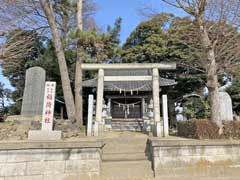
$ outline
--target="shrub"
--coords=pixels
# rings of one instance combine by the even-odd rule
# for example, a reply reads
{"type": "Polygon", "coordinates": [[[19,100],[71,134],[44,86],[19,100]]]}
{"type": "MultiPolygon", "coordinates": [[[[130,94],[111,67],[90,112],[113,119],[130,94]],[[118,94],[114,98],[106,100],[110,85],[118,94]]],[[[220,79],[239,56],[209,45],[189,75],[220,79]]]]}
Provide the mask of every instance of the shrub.
{"type": "Polygon", "coordinates": [[[210,108],[209,101],[206,101],[205,99],[198,97],[188,97],[183,103],[184,110],[183,112],[187,119],[197,119],[208,118],[210,115],[210,108]]]}
{"type": "Polygon", "coordinates": [[[205,120],[189,120],[191,121],[178,122],[177,127],[179,137],[180,136],[189,138],[204,139],[214,139],[219,138],[219,137],[218,133],[219,129],[215,123],[211,121],[207,120],[203,119],[205,120]]]}
{"type": "Polygon", "coordinates": [[[218,134],[219,129],[215,123],[209,120],[208,120],[202,119],[204,120],[193,120],[181,122],[178,122],[177,127],[178,132],[178,136],[189,138],[202,139],[230,139],[228,138],[236,139],[240,139],[240,121],[223,121],[223,134],[221,135],[218,134]]]}
{"type": "Polygon", "coordinates": [[[223,124],[224,125],[223,128],[223,132],[222,137],[225,138],[229,138],[240,139],[240,122],[238,121],[224,121],[223,124]]]}

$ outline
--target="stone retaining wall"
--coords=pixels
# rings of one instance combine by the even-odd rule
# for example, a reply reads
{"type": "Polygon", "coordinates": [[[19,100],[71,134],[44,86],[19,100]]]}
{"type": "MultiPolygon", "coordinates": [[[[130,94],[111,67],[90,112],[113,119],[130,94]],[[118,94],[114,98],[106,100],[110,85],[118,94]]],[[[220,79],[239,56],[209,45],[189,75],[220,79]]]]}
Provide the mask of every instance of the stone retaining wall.
{"type": "Polygon", "coordinates": [[[196,171],[196,173],[200,173],[199,168],[202,168],[201,172],[208,173],[207,169],[212,168],[218,169],[222,170],[221,167],[238,167],[240,164],[240,141],[226,141],[216,140],[212,141],[208,140],[203,141],[195,140],[166,141],[160,140],[156,140],[152,139],[150,142],[150,149],[152,160],[152,166],[156,176],[164,176],[165,172],[169,173],[169,169],[171,169],[171,172],[175,174],[182,173],[184,174],[187,171],[196,171]],[[202,171],[204,169],[207,171],[202,171]]]}
{"type": "Polygon", "coordinates": [[[0,143],[0,180],[77,180],[82,179],[87,180],[99,175],[100,173],[101,154],[102,142],[25,142],[17,143],[0,143]]]}

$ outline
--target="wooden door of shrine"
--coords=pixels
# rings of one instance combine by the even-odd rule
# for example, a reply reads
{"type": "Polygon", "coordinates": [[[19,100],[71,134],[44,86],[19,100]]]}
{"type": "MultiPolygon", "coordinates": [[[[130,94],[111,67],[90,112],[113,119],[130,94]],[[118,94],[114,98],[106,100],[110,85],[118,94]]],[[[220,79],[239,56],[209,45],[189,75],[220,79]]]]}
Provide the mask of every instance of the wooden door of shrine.
{"type": "Polygon", "coordinates": [[[135,98],[128,98],[124,99],[120,98],[122,99],[112,99],[111,110],[111,114],[113,119],[138,119],[142,118],[141,103],[141,99],[135,98]]]}

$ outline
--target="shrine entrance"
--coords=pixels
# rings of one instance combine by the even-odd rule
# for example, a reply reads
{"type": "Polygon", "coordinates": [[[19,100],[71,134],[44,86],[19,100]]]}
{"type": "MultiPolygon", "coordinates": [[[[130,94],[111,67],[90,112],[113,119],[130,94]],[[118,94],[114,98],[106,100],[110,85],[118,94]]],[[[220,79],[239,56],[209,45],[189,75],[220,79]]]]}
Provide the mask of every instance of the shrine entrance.
{"type": "Polygon", "coordinates": [[[158,64],[82,64],[82,70],[98,70],[98,75],[96,78],[84,81],[82,86],[85,88],[97,88],[95,99],[93,101],[93,93],[89,97],[88,110],[89,114],[88,123],[89,126],[87,134],[97,136],[105,131],[118,129],[125,130],[151,132],[156,136],[168,136],[167,98],[167,95],[163,98],[165,106],[163,104],[163,115],[161,118],[160,107],[160,97],[161,87],[169,86],[177,84],[174,80],[163,78],[159,76],[159,70],[172,70],[176,68],[176,64],[172,63],[162,63],[158,64]],[[93,116],[94,114],[95,116],[94,122],[92,124],[93,116]],[[97,104],[94,106],[94,101],[97,104]]]}

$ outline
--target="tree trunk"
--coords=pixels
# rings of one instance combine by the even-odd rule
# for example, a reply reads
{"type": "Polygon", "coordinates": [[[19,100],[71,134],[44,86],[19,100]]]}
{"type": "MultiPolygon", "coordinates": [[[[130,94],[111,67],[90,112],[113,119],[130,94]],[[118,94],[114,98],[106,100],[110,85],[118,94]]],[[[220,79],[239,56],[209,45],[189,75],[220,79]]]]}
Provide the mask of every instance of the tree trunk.
{"type": "Polygon", "coordinates": [[[59,66],[63,91],[65,101],[68,117],[70,120],[74,121],[75,117],[75,112],[74,101],[72,92],[70,82],[67,65],[66,62],[63,48],[58,32],[54,15],[51,2],[49,0],[49,4],[46,0],[40,0],[40,3],[43,9],[48,21],[51,31],[53,41],[59,66]]]}
{"type": "Polygon", "coordinates": [[[197,19],[199,26],[201,35],[203,42],[203,46],[207,53],[207,58],[209,62],[209,65],[207,71],[207,86],[209,90],[210,99],[211,111],[211,120],[215,122],[219,128],[219,134],[222,134],[222,122],[220,114],[220,102],[218,86],[217,66],[215,56],[214,48],[210,39],[206,28],[203,22],[203,16],[201,16],[197,19]]]}
{"type": "MultiPolygon", "coordinates": [[[[77,57],[75,73],[75,108],[76,112],[75,117],[78,125],[82,125],[83,124],[82,111],[83,108],[82,103],[82,66],[81,68],[82,62],[81,54],[82,50],[81,45],[78,40],[77,47],[77,57]]],[[[83,0],[78,0],[77,3],[77,29],[78,33],[82,31],[83,27],[82,26],[82,14],[83,0]]]]}
{"type": "Polygon", "coordinates": [[[212,59],[207,76],[207,86],[209,90],[210,99],[211,109],[211,120],[215,122],[219,128],[219,134],[223,133],[222,132],[222,122],[220,114],[220,102],[218,86],[217,68],[216,62],[215,61],[214,50],[212,49],[211,48],[208,52],[209,59],[212,59]]]}

